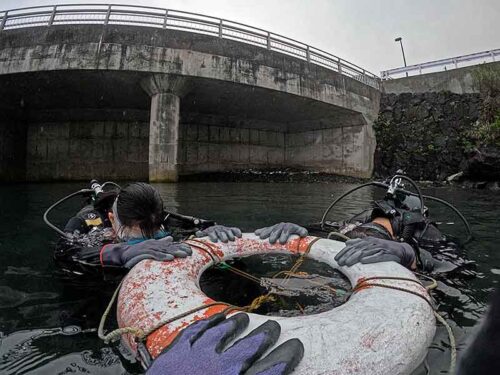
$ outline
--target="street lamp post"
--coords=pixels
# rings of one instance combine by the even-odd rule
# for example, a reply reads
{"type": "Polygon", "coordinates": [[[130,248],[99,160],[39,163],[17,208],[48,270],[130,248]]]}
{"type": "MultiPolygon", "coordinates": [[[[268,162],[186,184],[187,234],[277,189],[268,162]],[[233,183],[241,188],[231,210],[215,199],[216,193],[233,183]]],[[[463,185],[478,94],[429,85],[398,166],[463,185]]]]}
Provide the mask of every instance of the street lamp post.
{"type": "MultiPolygon", "coordinates": [[[[407,66],[404,50],[402,42],[402,37],[397,37],[395,40],[395,42],[400,42],[403,58],[405,68],[406,66],[407,68],[407,66]]],[[[408,77],[408,72],[406,72],[406,77],[408,77]]]]}

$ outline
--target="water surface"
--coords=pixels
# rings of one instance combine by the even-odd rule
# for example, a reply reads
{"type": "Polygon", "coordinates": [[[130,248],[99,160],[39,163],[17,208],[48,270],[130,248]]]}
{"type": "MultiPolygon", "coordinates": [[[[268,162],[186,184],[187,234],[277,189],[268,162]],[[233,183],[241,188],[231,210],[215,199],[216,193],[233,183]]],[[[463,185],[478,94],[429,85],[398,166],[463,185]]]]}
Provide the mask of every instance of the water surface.
{"type": "MultiPolygon", "coordinates": [[[[52,261],[52,251],[57,237],[42,221],[43,211],[56,200],[84,186],[77,183],[25,184],[0,186],[1,225],[0,230],[0,374],[122,374],[140,372],[139,368],[124,360],[117,345],[104,345],[97,337],[95,330],[113,288],[95,284],[69,282],[58,277],[52,261]]],[[[304,224],[319,220],[324,209],[334,196],[338,196],[355,185],[334,183],[194,183],[157,184],[167,206],[178,212],[216,220],[218,223],[239,226],[245,231],[281,221],[289,221],[304,224]]],[[[446,199],[458,207],[470,221],[477,239],[465,247],[464,255],[477,263],[477,277],[462,275],[439,279],[439,288],[434,294],[438,302],[438,307],[452,325],[459,341],[468,333],[484,311],[488,295],[500,279],[500,255],[497,244],[500,227],[498,223],[500,204],[497,193],[447,188],[424,189],[426,193],[446,199]]],[[[427,360],[431,375],[445,373],[449,362],[449,344],[446,331],[439,327],[427,360]]],[[[360,211],[377,195],[375,191],[368,189],[359,191],[338,206],[331,218],[340,220],[360,211]]],[[[443,223],[442,230],[457,236],[463,236],[464,230],[455,216],[446,209],[429,203],[433,216],[443,223]]],[[[54,214],[54,220],[61,223],[79,207],[79,202],[72,202],[54,214]]],[[[423,368],[417,372],[425,373],[423,368]]]]}

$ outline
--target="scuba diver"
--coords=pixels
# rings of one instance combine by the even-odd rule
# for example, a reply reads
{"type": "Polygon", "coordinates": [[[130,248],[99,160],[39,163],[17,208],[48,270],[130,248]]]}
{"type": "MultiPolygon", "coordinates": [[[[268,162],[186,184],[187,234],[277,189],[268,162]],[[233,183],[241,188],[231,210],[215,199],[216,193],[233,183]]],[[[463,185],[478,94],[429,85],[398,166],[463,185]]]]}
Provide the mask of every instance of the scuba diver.
{"type": "Polygon", "coordinates": [[[309,226],[310,232],[322,237],[346,240],[346,246],[335,258],[340,266],[351,266],[357,262],[370,263],[389,261],[395,261],[414,271],[418,270],[430,273],[442,273],[449,272],[469,263],[457,256],[458,245],[441,233],[436,224],[431,218],[428,209],[425,205],[424,199],[436,201],[449,207],[461,218],[464,223],[469,235],[466,242],[472,238],[470,227],[463,215],[451,204],[439,198],[423,195],[415,182],[410,178],[399,172],[395,175],[383,182],[369,182],[355,187],[333,201],[324,213],[320,223],[309,226]],[[383,199],[372,202],[372,206],[344,222],[340,223],[327,221],[326,217],[335,205],[342,199],[357,190],[367,186],[374,186],[388,189],[383,199]],[[406,190],[403,181],[409,182],[417,193],[406,190]]]}
{"type": "MultiPolygon", "coordinates": [[[[52,205],[45,213],[44,221],[61,235],[53,257],[62,270],[68,273],[79,275],[94,273],[103,269],[121,274],[146,258],[161,261],[169,261],[175,258],[184,258],[191,255],[192,251],[189,245],[179,242],[189,236],[203,237],[207,236],[213,242],[228,242],[240,238],[242,234],[240,228],[217,225],[212,221],[195,218],[165,211],[160,194],[150,184],[135,182],[122,188],[110,182],[101,185],[93,179],[90,189],[83,189],[64,198],[52,205]],[[66,223],[65,229],[61,230],[48,221],[47,216],[52,209],[75,195],[84,195],[89,197],[88,204],[66,223]],[[113,185],[113,189],[105,191],[105,186],[113,185]]],[[[297,234],[303,237],[307,235],[307,230],[292,223],[281,223],[270,227],[257,230],[262,238],[269,238],[273,243],[278,240],[282,243],[286,242],[290,236],[297,234]]]]}

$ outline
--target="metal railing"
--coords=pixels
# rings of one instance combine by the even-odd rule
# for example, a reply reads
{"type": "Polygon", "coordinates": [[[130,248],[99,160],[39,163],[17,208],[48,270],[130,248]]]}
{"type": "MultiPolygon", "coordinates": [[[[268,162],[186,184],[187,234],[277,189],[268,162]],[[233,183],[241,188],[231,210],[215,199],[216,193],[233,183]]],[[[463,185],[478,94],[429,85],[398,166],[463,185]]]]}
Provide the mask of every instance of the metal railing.
{"type": "Polygon", "coordinates": [[[289,55],[343,74],[378,89],[380,78],[364,69],[337,56],[292,39],[257,28],[236,22],[193,13],[153,7],[112,4],[80,4],[76,5],[61,5],[30,7],[4,11],[0,11],[0,31],[39,26],[47,26],[79,24],[120,25],[130,25],[189,31],[237,41],[261,47],[289,55]]]}
{"type": "Polygon", "coordinates": [[[414,73],[418,72],[418,74],[427,73],[431,70],[435,72],[444,70],[455,69],[461,67],[474,65],[489,62],[496,62],[496,57],[500,57],[500,49],[495,49],[481,52],[444,59],[432,61],[424,63],[407,66],[384,71],[381,72],[381,76],[383,80],[394,78],[399,78],[393,76],[398,76],[407,73],[414,73]],[[461,66],[458,64],[464,64],[461,66]]]}

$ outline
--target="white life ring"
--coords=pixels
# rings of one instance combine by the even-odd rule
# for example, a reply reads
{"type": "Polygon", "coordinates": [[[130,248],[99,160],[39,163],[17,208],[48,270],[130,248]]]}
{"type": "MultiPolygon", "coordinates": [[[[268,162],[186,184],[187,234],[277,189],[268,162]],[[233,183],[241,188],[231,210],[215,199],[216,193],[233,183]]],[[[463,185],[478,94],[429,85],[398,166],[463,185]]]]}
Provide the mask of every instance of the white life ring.
{"type": "MultiPolygon", "coordinates": [[[[294,317],[271,317],[249,313],[250,323],[247,332],[269,319],[277,320],[282,328],[280,342],[296,337],[303,342],[305,350],[304,358],[295,370],[296,374],[359,374],[382,375],[410,374],[424,359],[435,332],[435,320],[432,309],[426,301],[429,297],[425,288],[414,282],[398,280],[380,279],[373,283],[389,285],[413,291],[421,297],[399,290],[370,286],[371,281],[366,282],[367,287],[352,295],[348,302],[329,311],[317,314],[294,317]]],[[[199,279],[204,270],[214,264],[213,257],[225,260],[233,257],[272,252],[285,252],[304,253],[314,237],[294,238],[284,245],[277,244],[273,245],[251,234],[245,234],[234,242],[210,244],[213,254],[209,255],[198,242],[193,242],[193,256],[166,262],[147,260],[141,262],[130,271],[123,281],[118,300],[117,319],[120,327],[135,327],[148,332],[170,318],[214,302],[199,289],[199,279]]],[[[343,242],[321,239],[312,244],[308,256],[339,270],[347,276],[353,287],[363,280],[374,277],[390,277],[416,279],[412,272],[393,262],[387,262],[367,265],[357,264],[351,267],[339,267],[333,258],[344,246],[343,242]]],[[[223,311],[227,305],[213,305],[161,327],[150,334],[146,340],[146,346],[154,359],[173,339],[179,331],[193,322],[223,311]]],[[[137,346],[132,335],[124,335],[124,342],[135,353],[137,346]]]]}

